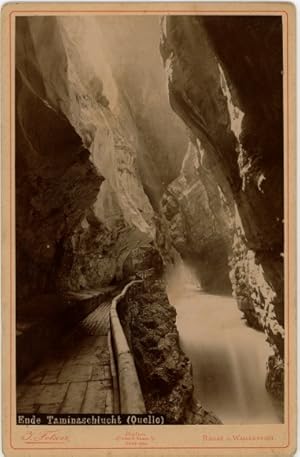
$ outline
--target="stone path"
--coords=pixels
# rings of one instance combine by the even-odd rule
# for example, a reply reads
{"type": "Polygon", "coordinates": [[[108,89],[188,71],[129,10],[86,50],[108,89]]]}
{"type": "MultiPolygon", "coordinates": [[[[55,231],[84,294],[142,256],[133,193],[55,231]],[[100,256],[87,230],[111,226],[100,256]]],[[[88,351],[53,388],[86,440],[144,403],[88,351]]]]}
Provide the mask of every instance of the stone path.
{"type": "Polygon", "coordinates": [[[17,413],[113,413],[113,394],[108,343],[109,315],[111,301],[102,304],[86,317],[62,343],[55,352],[46,356],[46,360],[41,362],[22,383],[17,386],[17,413]]]}

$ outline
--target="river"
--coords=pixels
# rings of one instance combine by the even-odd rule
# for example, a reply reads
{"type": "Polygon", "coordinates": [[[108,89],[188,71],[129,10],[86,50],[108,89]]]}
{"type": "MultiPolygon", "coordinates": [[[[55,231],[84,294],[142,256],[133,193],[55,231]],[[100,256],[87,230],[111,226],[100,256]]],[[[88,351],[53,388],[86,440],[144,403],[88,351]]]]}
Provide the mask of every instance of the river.
{"type": "Polygon", "coordinates": [[[204,408],[214,412],[224,424],[268,424],[281,423],[281,415],[278,405],[274,404],[264,385],[266,373],[266,361],[271,352],[263,333],[248,327],[241,318],[241,314],[234,299],[228,296],[211,295],[202,292],[196,282],[189,280],[183,284],[182,275],[177,280],[169,282],[168,291],[169,300],[175,306],[177,313],[177,326],[180,336],[181,347],[190,359],[193,366],[193,378],[196,398],[199,399],[204,408]]]}

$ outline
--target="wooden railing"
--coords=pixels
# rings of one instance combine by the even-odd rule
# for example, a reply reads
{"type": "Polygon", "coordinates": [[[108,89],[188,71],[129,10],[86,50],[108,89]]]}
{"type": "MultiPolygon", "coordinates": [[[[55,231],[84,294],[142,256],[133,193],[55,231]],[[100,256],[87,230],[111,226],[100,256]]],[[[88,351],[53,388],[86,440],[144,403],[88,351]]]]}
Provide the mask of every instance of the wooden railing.
{"type": "Polygon", "coordinates": [[[112,370],[113,380],[115,384],[114,389],[115,395],[118,394],[119,398],[115,402],[115,408],[118,408],[117,404],[119,403],[119,412],[126,414],[142,414],[146,412],[143,396],[135,365],[133,356],[131,352],[123,329],[118,314],[118,303],[125,297],[127,292],[132,285],[143,282],[140,280],[134,280],[127,284],[119,295],[118,295],[113,299],[110,314],[110,323],[111,329],[110,333],[111,337],[111,345],[116,366],[112,365],[112,370]]]}

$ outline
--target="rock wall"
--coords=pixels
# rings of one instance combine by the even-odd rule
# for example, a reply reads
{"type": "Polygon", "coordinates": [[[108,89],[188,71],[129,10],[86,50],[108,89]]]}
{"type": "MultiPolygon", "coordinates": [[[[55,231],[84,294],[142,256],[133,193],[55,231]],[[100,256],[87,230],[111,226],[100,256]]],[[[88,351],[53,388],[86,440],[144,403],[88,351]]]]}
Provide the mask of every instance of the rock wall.
{"type": "MultiPolygon", "coordinates": [[[[81,21],[76,18],[52,17],[43,16],[28,18],[19,18],[17,22],[17,31],[20,37],[17,41],[17,67],[23,78],[32,87],[38,97],[42,98],[53,109],[62,116],[67,118],[91,156],[91,160],[100,174],[107,180],[117,199],[117,204],[121,209],[125,221],[153,238],[155,229],[153,223],[153,209],[144,191],[137,164],[137,152],[133,134],[127,135],[128,126],[124,127],[124,114],[126,107],[119,92],[108,62],[100,48],[98,57],[102,71],[92,66],[90,55],[85,48],[85,38],[88,34],[88,29],[80,36],[81,21]],[[49,40],[50,46],[42,46],[43,40],[49,40]]],[[[129,127],[133,124],[127,115],[129,127]]]]}
{"type": "MultiPolygon", "coordinates": [[[[112,49],[118,49],[112,38],[119,33],[115,23],[114,34],[110,30],[109,20],[97,22],[95,18],[29,17],[17,19],[16,66],[22,83],[42,107],[58,119],[51,129],[54,136],[61,134],[59,125],[60,119],[67,124],[77,142],[74,147],[80,150],[80,161],[88,160],[95,173],[103,183],[103,187],[94,193],[91,199],[85,194],[92,183],[92,179],[86,190],[84,181],[78,187],[84,189],[78,200],[85,199],[71,227],[62,237],[58,237],[56,255],[59,259],[53,267],[53,281],[57,282],[55,270],[59,270],[58,287],[77,289],[83,287],[99,287],[115,279],[122,280],[122,265],[130,251],[155,240],[157,231],[154,208],[164,186],[174,177],[184,150],[180,145],[184,143],[183,128],[167,103],[163,104],[158,96],[153,97],[147,88],[143,96],[143,103],[138,104],[134,86],[130,83],[129,66],[112,65],[118,61],[112,54],[112,49]],[[163,108],[164,115],[168,115],[168,124],[179,125],[176,139],[171,135],[161,135],[161,122],[151,122],[153,110],[159,111],[159,103],[163,108]],[[102,44],[96,56],[90,45],[91,40],[99,40],[102,44]],[[161,136],[164,154],[157,153],[155,146],[161,136]],[[148,99],[150,115],[140,111],[148,99]],[[178,141],[176,159],[169,153],[174,151],[174,140],[178,141]],[[162,170],[170,170],[170,176],[162,177],[162,170]],[[94,214],[94,223],[88,220],[87,213],[94,214]],[[50,41],[47,47],[42,46],[44,40],[50,41]],[[115,70],[123,67],[123,73],[115,70]],[[154,164],[154,155],[159,162],[154,164]],[[85,253],[89,253],[89,260],[86,259],[85,253]]],[[[39,112],[37,107],[30,112],[31,119],[40,131],[44,131],[44,117],[38,118],[39,112]]],[[[56,144],[56,155],[49,154],[48,161],[53,168],[57,168],[57,156],[62,160],[61,144],[56,144]]],[[[61,202],[62,214],[57,214],[57,223],[62,224],[60,217],[64,218],[67,203],[61,202]]],[[[135,40],[135,35],[123,25],[123,33],[128,34],[128,39],[135,40]]],[[[65,191],[70,193],[70,200],[77,200],[77,194],[72,188],[65,191]]],[[[164,74],[162,66],[156,77],[160,83],[164,74]]],[[[43,175],[42,162],[37,165],[37,173],[43,175]]],[[[54,192],[53,198],[60,194],[60,184],[54,192]]],[[[151,59],[159,59],[158,47],[151,59]]],[[[152,81],[153,71],[147,78],[147,84],[152,81]]],[[[26,137],[30,136],[25,125],[23,129],[26,137]]],[[[21,221],[19,233],[25,230],[21,221]]],[[[46,198],[40,205],[48,205],[46,198]]],[[[67,149],[64,156],[71,155],[67,149]]]]}
{"type": "Polygon", "coordinates": [[[57,289],[56,277],[62,258],[64,241],[70,236],[84,215],[87,208],[93,204],[96,199],[102,179],[89,159],[89,153],[83,146],[81,140],[65,117],[51,109],[41,98],[37,96],[21,75],[17,71],[16,80],[16,225],[17,255],[16,261],[17,271],[17,300],[20,306],[31,296],[43,293],[54,293],[57,289]],[[39,123],[37,128],[37,118],[39,123]]]}
{"type": "Polygon", "coordinates": [[[169,185],[161,200],[161,211],[167,221],[168,229],[172,243],[183,259],[197,274],[203,290],[218,293],[231,293],[231,285],[229,279],[228,257],[231,253],[230,236],[227,214],[220,196],[220,190],[214,180],[205,173],[197,146],[190,142],[179,177],[169,185]]]}
{"type": "MultiPolygon", "coordinates": [[[[132,120],[126,102],[114,79],[108,62],[99,54],[100,67],[94,67],[84,39],[79,38],[83,20],[78,22],[77,18],[26,17],[17,19],[16,61],[17,75],[17,149],[16,153],[17,205],[17,239],[18,245],[17,262],[19,295],[30,295],[56,290],[78,290],[82,288],[98,288],[123,279],[123,264],[130,252],[153,241],[155,235],[154,212],[144,189],[137,163],[137,129],[132,120]],[[26,270],[28,264],[37,262],[32,272],[26,270]],[[49,40],[49,45],[43,46],[44,40],[49,40]],[[99,186],[104,181],[102,190],[99,186]]],[[[85,29],[83,36],[89,35],[89,29],[85,29]]],[[[100,28],[95,23],[92,32],[100,28]]]]}
{"type": "MultiPolygon", "coordinates": [[[[201,160],[205,165],[206,175],[215,181],[221,190],[229,211],[229,223],[233,228],[233,241],[239,239],[234,245],[231,265],[234,291],[239,300],[245,304],[244,298],[248,297],[249,306],[253,307],[272,347],[277,362],[269,365],[269,369],[282,367],[284,340],[283,265],[283,166],[282,55],[282,26],[280,17],[235,17],[169,16],[164,19],[162,26],[161,52],[167,69],[170,103],[174,110],[182,119],[197,139],[202,151],[201,160]],[[245,245],[243,253],[238,245],[245,245]]],[[[272,391],[278,398],[283,396],[283,384],[270,383],[277,386],[272,391]]]]}
{"type": "Polygon", "coordinates": [[[160,29],[159,16],[147,16],[118,17],[110,16],[93,18],[102,37],[101,45],[110,64],[118,89],[121,93],[122,107],[118,112],[125,126],[130,126],[128,134],[133,137],[138,150],[137,163],[144,189],[154,207],[157,211],[159,201],[168,184],[178,176],[187,145],[188,139],[186,128],[170,107],[166,85],[166,78],[159,50],[160,29]],[[142,39],[137,39],[138,35],[142,39]]]}
{"type": "Polygon", "coordinates": [[[147,412],[165,415],[167,423],[181,423],[220,424],[219,419],[209,412],[204,410],[201,406],[193,397],[193,389],[191,364],[180,348],[178,331],[175,324],[176,318],[176,310],[169,303],[165,290],[165,285],[161,279],[148,278],[144,283],[136,285],[131,288],[123,301],[119,305],[118,310],[127,339],[134,356],[137,370],[143,393],[147,412]]]}
{"type": "Polygon", "coordinates": [[[73,232],[72,236],[65,241],[61,265],[58,272],[59,278],[60,289],[78,291],[82,289],[97,289],[126,280],[137,273],[136,268],[142,257],[152,250],[158,254],[157,250],[151,249],[151,240],[141,232],[125,223],[124,218],[120,219],[118,224],[115,223],[112,228],[108,229],[95,215],[91,207],[86,213],[85,217],[73,232]]]}

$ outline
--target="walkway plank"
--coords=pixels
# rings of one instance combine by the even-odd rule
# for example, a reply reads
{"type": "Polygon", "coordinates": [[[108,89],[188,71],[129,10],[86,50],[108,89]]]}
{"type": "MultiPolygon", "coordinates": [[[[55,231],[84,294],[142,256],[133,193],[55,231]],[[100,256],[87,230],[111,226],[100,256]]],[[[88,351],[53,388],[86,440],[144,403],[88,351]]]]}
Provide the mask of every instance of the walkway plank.
{"type": "Polygon", "coordinates": [[[110,302],[104,302],[78,324],[74,330],[69,334],[56,354],[50,355],[33,370],[21,385],[17,386],[17,413],[102,413],[113,412],[113,394],[108,342],[110,302]]]}

